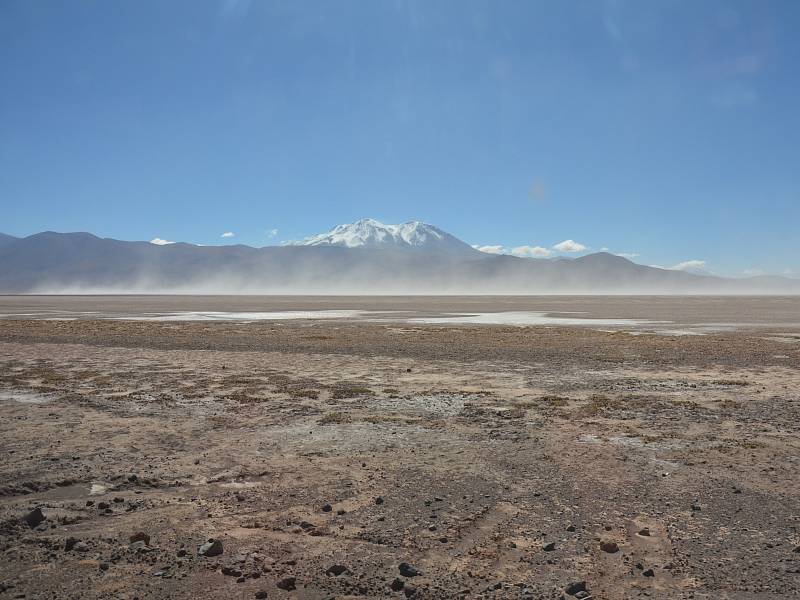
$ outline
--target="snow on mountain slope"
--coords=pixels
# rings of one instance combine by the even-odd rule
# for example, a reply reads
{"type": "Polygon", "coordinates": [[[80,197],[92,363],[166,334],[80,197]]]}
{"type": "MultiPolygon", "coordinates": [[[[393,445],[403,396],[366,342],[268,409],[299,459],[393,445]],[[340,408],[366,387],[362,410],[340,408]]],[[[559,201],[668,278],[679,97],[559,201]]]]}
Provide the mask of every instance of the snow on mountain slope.
{"type": "Polygon", "coordinates": [[[416,221],[395,225],[385,224],[373,219],[363,219],[350,224],[338,225],[329,232],[308,237],[298,242],[294,242],[293,245],[319,246],[341,246],[353,248],[437,249],[437,251],[464,252],[475,253],[472,247],[451,235],[432,225],[416,221]]]}

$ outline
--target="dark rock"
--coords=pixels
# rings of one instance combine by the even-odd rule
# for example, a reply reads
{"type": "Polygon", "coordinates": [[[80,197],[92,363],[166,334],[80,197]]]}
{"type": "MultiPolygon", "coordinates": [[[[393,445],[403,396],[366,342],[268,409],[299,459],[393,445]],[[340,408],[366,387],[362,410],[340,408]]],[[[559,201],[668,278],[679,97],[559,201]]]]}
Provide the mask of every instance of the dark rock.
{"type": "Polygon", "coordinates": [[[110,506],[108,503],[104,502],[100,502],[97,504],[97,508],[100,510],[105,510],[110,508],[110,506]]]}
{"type": "Polygon", "coordinates": [[[187,554],[187,550],[182,548],[178,550],[176,554],[179,557],[185,557],[187,554]]]}
{"type": "Polygon", "coordinates": [[[78,552],[86,552],[89,550],[89,546],[84,542],[83,541],[79,541],[74,544],[73,549],[78,552]]]}
{"type": "Polygon", "coordinates": [[[226,566],[221,569],[222,574],[227,576],[240,577],[242,576],[242,571],[232,567],[226,566]]]}
{"type": "Polygon", "coordinates": [[[242,576],[241,576],[237,578],[236,582],[239,583],[243,583],[246,581],[246,577],[242,576]]]}
{"type": "Polygon", "coordinates": [[[325,512],[330,512],[332,511],[332,507],[330,504],[326,504],[322,507],[322,511],[325,512]]]}
{"type": "Polygon", "coordinates": [[[588,592],[585,581],[571,583],[565,587],[564,591],[568,594],[574,596],[582,592],[588,592]]]}
{"type": "Polygon", "coordinates": [[[572,532],[576,531],[576,527],[573,525],[569,525],[566,529],[567,532],[572,532]]]}
{"type": "Polygon", "coordinates": [[[78,542],[78,538],[70,537],[65,540],[65,544],[64,547],[65,551],[71,551],[78,542]]]}
{"type": "Polygon", "coordinates": [[[333,565],[326,570],[326,574],[330,576],[339,576],[349,571],[344,565],[333,565]]]}
{"type": "Polygon", "coordinates": [[[404,588],[405,584],[405,581],[399,578],[395,578],[390,585],[390,587],[394,592],[400,591],[404,588]]]}
{"type": "Polygon", "coordinates": [[[45,519],[45,517],[41,509],[42,508],[37,507],[25,515],[22,519],[30,528],[34,528],[41,524],[45,519]]]}
{"type": "Polygon", "coordinates": [[[285,577],[276,583],[278,588],[288,591],[292,591],[296,589],[296,577],[285,577]]]}
{"type": "Polygon", "coordinates": [[[254,597],[259,600],[262,600],[268,598],[268,594],[265,590],[261,590],[256,592],[254,597]]]}
{"type": "Polygon", "coordinates": [[[379,496],[375,498],[375,503],[376,505],[380,505],[384,503],[384,498],[379,496]]]}
{"type": "Polygon", "coordinates": [[[404,562],[399,565],[399,571],[401,576],[408,577],[413,577],[421,575],[421,572],[409,564],[404,562]]]}
{"type": "Polygon", "coordinates": [[[615,542],[611,542],[605,541],[607,542],[601,542],[600,547],[602,551],[609,553],[615,553],[619,551],[619,545],[615,542]]]}
{"type": "Polygon", "coordinates": [[[649,528],[645,527],[646,528],[642,528],[638,533],[638,535],[648,537],[651,535],[649,528]]]}
{"type": "Polygon", "coordinates": [[[655,575],[654,570],[651,568],[644,571],[643,571],[642,575],[646,577],[654,577],[655,575]]]}
{"type": "Polygon", "coordinates": [[[406,597],[409,598],[416,596],[417,590],[413,585],[406,585],[403,591],[406,597]]]}
{"type": "Polygon", "coordinates": [[[220,540],[216,539],[209,539],[208,542],[201,545],[198,550],[198,554],[201,556],[211,557],[221,555],[223,552],[223,546],[220,540]]]}
{"type": "Polygon", "coordinates": [[[149,535],[145,533],[140,531],[131,535],[129,539],[130,543],[133,543],[139,541],[144,541],[145,545],[149,545],[150,539],[151,539],[149,535]]]}
{"type": "Polygon", "coordinates": [[[102,562],[104,563],[100,563],[99,567],[101,571],[106,571],[109,569],[110,565],[108,563],[102,562]]]}
{"type": "Polygon", "coordinates": [[[556,549],[556,545],[555,542],[551,542],[543,545],[542,548],[543,551],[548,552],[554,551],[556,549]]]}

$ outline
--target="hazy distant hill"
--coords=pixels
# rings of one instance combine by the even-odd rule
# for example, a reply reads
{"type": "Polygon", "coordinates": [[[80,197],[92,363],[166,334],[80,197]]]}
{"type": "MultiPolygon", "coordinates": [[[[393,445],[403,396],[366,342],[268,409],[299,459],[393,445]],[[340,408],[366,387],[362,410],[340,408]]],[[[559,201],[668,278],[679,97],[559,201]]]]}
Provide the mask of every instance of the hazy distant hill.
{"type": "Polygon", "coordinates": [[[417,223],[388,227],[376,222],[358,222],[351,227],[309,238],[298,245],[258,248],[241,245],[204,247],[181,243],[165,245],[100,238],[88,233],[64,233],[44,232],[20,239],[0,234],[0,293],[178,292],[215,293],[664,293],[800,293],[800,281],[777,277],[728,279],[647,267],[607,253],[592,254],[575,259],[553,260],[523,258],[479,252],[438,228],[417,223]]]}

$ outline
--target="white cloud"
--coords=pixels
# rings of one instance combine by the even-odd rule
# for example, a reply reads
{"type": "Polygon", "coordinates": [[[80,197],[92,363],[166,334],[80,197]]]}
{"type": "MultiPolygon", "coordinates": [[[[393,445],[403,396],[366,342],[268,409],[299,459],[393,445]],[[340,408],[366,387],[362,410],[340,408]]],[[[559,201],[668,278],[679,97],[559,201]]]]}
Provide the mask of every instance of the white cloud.
{"type": "Polygon", "coordinates": [[[506,254],[506,249],[501,245],[486,245],[482,246],[478,245],[473,245],[473,248],[485,253],[494,254],[506,254]]]}
{"type": "Polygon", "coordinates": [[[529,246],[528,245],[516,247],[511,249],[511,254],[522,257],[530,257],[545,258],[552,255],[552,251],[540,246],[529,246]]]}
{"type": "Polygon", "coordinates": [[[582,252],[588,248],[584,245],[574,241],[575,240],[568,239],[554,245],[552,248],[560,252],[564,252],[571,253],[582,252]]]}
{"type": "Polygon", "coordinates": [[[162,245],[160,246],[173,244],[175,243],[174,241],[170,241],[156,237],[150,241],[151,244],[158,245],[162,245]]]}
{"type": "Polygon", "coordinates": [[[228,231],[229,232],[225,232],[219,237],[226,238],[231,238],[235,236],[234,232],[228,231]]]}
{"type": "Polygon", "coordinates": [[[755,268],[748,268],[743,271],[743,274],[750,277],[759,276],[766,274],[763,270],[755,268]]]}
{"type": "Polygon", "coordinates": [[[702,260],[689,260],[677,264],[668,268],[671,270],[686,271],[702,269],[706,268],[706,261],[702,260]]]}
{"type": "Polygon", "coordinates": [[[268,238],[272,238],[276,236],[279,232],[280,231],[276,228],[274,228],[267,231],[267,236],[268,238]]]}
{"type": "Polygon", "coordinates": [[[614,255],[621,257],[629,259],[631,259],[639,257],[641,255],[638,253],[617,253],[614,255]]]}

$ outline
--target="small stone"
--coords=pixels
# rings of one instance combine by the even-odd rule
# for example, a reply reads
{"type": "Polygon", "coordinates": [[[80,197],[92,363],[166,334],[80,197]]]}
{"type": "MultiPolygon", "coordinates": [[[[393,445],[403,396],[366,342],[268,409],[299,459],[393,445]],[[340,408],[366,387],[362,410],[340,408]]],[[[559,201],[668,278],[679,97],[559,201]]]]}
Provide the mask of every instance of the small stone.
{"type": "Polygon", "coordinates": [[[556,549],[556,545],[555,542],[550,542],[543,545],[542,548],[543,551],[548,552],[554,551],[556,549]]]}
{"type": "Polygon", "coordinates": [[[82,552],[86,552],[89,550],[89,546],[84,542],[83,541],[79,541],[74,544],[73,548],[75,551],[82,552]]]}
{"type": "Polygon", "coordinates": [[[102,562],[104,563],[100,563],[99,567],[101,571],[106,571],[109,569],[110,565],[108,563],[102,562]]]}
{"type": "Polygon", "coordinates": [[[70,537],[65,540],[65,545],[64,547],[65,551],[71,551],[78,542],[78,538],[70,537]]]}
{"type": "Polygon", "coordinates": [[[375,503],[376,505],[380,505],[384,503],[384,498],[379,496],[375,498],[375,503]]]}
{"type": "Polygon", "coordinates": [[[177,557],[184,557],[188,554],[187,553],[186,549],[182,548],[176,552],[177,557]]]}
{"type": "Polygon", "coordinates": [[[574,532],[576,531],[576,527],[573,525],[569,525],[566,529],[567,532],[574,532]]]}
{"type": "Polygon", "coordinates": [[[649,528],[645,527],[646,528],[642,528],[638,533],[638,535],[648,537],[651,535],[649,528]]]}
{"type": "Polygon", "coordinates": [[[139,541],[144,541],[145,545],[149,545],[151,539],[149,535],[145,533],[140,531],[130,536],[129,541],[132,543],[139,541]]]}
{"type": "Polygon", "coordinates": [[[405,584],[404,580],[399,578],[395,578],[390,585],[391,589],[396,592],[400,591],[404,588],[405,584]]]}
{"type": "Polygon", "coordinates": [[[254,597],[259,600],[263,600],[269,597],[267,591],[263,590],[260,590],[256,592],[254,597]]]}
{"type": "Polygon", "coordinates": [[[322,507],[322,511],[325,512],[330,512],[332,511],[332,507],[330,504],[326,504],[322,507]]]}
{"type": "Polygon", "coordinates": [[[31,528],[34,528],[41,524],[45,519],[45,517],[41,509],[42,508],[37,507],[25,515],[22,520],[31,528]]]}
{"type": "Polygon", "coordinates": [[[296,577],[286,577],[277,582],[276,586],[280,589],[287,591],[292,591],[296,589],[296,577]]]}
{"type": "Polygon", "coordinates": [[[147,553],[152,550],[143,540],[139,540],[128,545],[129,550],[139,553],[147,553]]]}
{"type": "Polygon", "coordinates": [[[333,565],[326,570],[326,574],[330,576],[335,576],[337,577],[349,571],[344,565],[333,565]]]}
{"type": "Polygon", "coordinates": [[[132,473],[127,476],[127,480],[130,482],[134,482],[138,480],[138,476],[135,474],[132,473]]]}
{"type": "Polygon", "coordinates": [[[409,598],[416,596],[417,590],[413,585],[406,585],[403,591],[406,597],[409,598]]]}
{"type": "Polygon", "coordinates": [[[648,570],[643,571],[642,575],[646,577],[654,577],[655,575],[654,571],[652,568],[646,569],[648,570]]]}
{"type": "Polygon", "coordinates": [[[691,505],[691,510],[696,512],[702,510],[702,508],[699,504],[695,503],[691,505]]]}
{"type": "Polygon", "coordinates": [[[615,553],[619,551],[619,547],[617,543],[613,542],[601,542],[600,547],[602,551],[609,553],[615,553]]]}
{"type": "Polygon", "coordinates": [[[421,575],[421,572],[409,564],[404,562],[399,565],[399,570],[400,574],[404,577],[413,577],[421,575]]]}
{"type": "Polygon", "coordinates": [[[246,581],[246,577],[242,576],[241,576],[237,578],[236,582],[239,583],[243,583],[246,581]]]}
{"type": "Polygon", "coordinates": [[[201,556],[211,557],[221,555],[223,552],[223,546],[220,540],[216,539],[211,539],[206,543],[201,545],[198,550],[198,554],[201,556]]]}
{"type": "Polygon", "coordinates": [[[584,581],[570,583],[570,584],[565,587],[564,591],[568,594],[577,597],[578,593],[587,592],[586,582],[584,581]]]}
{"type": "Polygon", "coordinates": [[[242,576],[242,572],[239,570],[228,566],[226,566],[221,569],[222,574],[227,576],[240,577],[242,576]]]}
{"type": "Polygon", "coordinates": [[[100,502],[97,504],[97,508],[100,510],[105,510],[110,508],[110,506],[108,503],[104,502],[100,502]]]}

